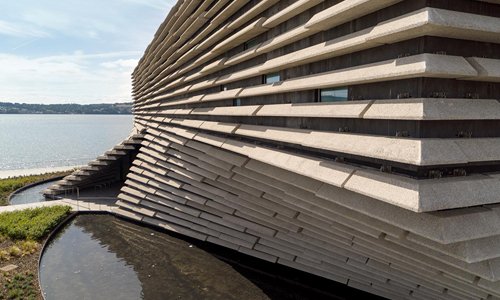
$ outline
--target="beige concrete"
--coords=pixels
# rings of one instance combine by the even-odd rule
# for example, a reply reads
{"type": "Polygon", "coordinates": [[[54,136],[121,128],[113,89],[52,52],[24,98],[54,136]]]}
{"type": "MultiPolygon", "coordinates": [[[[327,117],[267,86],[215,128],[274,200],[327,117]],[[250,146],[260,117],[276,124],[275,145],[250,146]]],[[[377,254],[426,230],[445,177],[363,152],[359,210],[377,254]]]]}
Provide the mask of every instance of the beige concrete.
{"type": "MultiPolygon", "coordinates": [[[[500,82],[500,59],[492,59],[472,57],[473,58],[467,58],[467,60],[477,71],[479,75],[475,77],[465,78],[465,80],[481,81],[494,82],[500,82]]],[[[498,27],[497,36],[500,31],[500,24],[498,27]]]]}
{"type": "Polygon", "coordinates": [[[212,122],[206,121],[201,124],[200,129],[221,132],[230,134],[235,132],[241,124],[222,123],[220,122],[212,122]]]}
{"type": "Polygon", "coordinates": [[[323,103],[297,103],[283,104],[265,105],[254,115],[261,116],[272,117],[276,116],[285,117],[320,117],[343,118],[361,118],[364,112],[370,105],[372,101],[358,101],[354,102],[323,103]]]}
{"type": "MultiPolygon", "coordinates": [[[[327,72],[295,78],[283,81],[278,84],[268,84],[210,94],[203,97],[202,101],[211,101],[264,95],[314,89],[336,87],[348,85],[421,77],[450,78],[464,78],[473,76],[477,76],[477,71],[462,57],[457,57],[432,54],[420,54],[413,56],[407,57],[344,69],[327,72]]],[[[183,103],[199,102],[199,100],[183,100],[183,103]]],[[[215,85],[215,80],[214,83],[202,86],[205,88],[211,85],[215,85]]],[[[183,91],[179,91],[175,94],[183,94],[183,91]]]]}
{"type": "Polygon", "coordinates": [[[275,93],[291,92],[316,88],[325,88],[355,84],[393,80],[417,77],[456,78],[468,77],[477,75],[475,69],[470,66],[464,58],[460,57],[447,56],[432,54],[421,54],[413,56],[355,67],[295,78],[283,81],[278,85],[274,84],[270,84],[254,87],[244,88],[238,96],[245,97],[275,93]]]}
{"type": "Polygon", "coordinates": [[[429,98],[427,99],[409,99],[387,100],[377,100],[367,109],[362,118],[369,119],[387,119],[420,120],[469,120],[500,119],[500,102],[493,100],[467,99],[441,99],[429,98]]]}
{"type": "Polygon", "coordinates": [[[263,24],[266,20],[266,18],[260,18],[246,27],[234,34],[230,37],[225,39],[221,42],[216,45],[212,50],[212,52],[217,53],[221,53],[226,51],[239,45],[268,30],[268,28],[263,27],[263,24]]]}
{"type": "Polygon", "coordinates": [[[500,119],[500,105],[498,101],[483,99],[450,99],[422,98],[421,99],[369,100],[350,102],[326,103],[302,103],[280,104],[257,106],[223,107],[195,108],[190,114],[197,115],[245,116],[257,116],[316,117],[347,118],[382,119],[409,120],[470,120],[489,119],[493,120],[500,119]]]}
{"type": "Polygon", "coordinates": [[[248,106],[222,107],[198,108],[192,110],[191,114],[196,115],[212,115],[235,116],[253,116],[263,106],[253,105],[248,106]]]}
{"type": "Polygon", "coordinates": [[[482,175],[478,175],[461,178],[452,178],[433,180],[415,180],[376,171],[357,170],[344,185],[346,189],[395,205],[417,212],[433,211],[465,207],[500,202],[500,181],[494,178],[482,175]]]}
{"type": "MultiPolygon", "coordinates": [[[[227,60],[227,58],[223,58],[221,59],[216,61],[212,63],[207,65],[202,69],[201,69],[199,73],[203,74],[206,73],[210,73],[215,72],[224,68],[224,64],[227,60]]],[[[177,81],[183,82],[184,81],[183,79],[185,78],[182,78],[177,81]]]]}
{"type": "Polygon", "coordinates": [[[320,198],[328,200],[350,209],[403,229],[425,237],[429,239],[440,243],[447,244],[498,235],[500,234],[500,216],[493,210],[481,207],[468,208],[428,213],[417,213],[366,197],[349,191],[325,184],[316,194],[320,198]]]}
{"type": "Polygon", "coordinates": [[[500,30],[498,23],[498,18],[477,15],[432,8],[425,8],[416,12],[396,18],[395,20],[379,24],[371,34],[368,40],[374,42],[384,43],[397,41],[420,36],[424,33],[428,35],[479,41],[491,42],[496,39],[500,30]]]}
{"type": "Polygon", "coordinates": [[[271,17],[264,23],[263,27],[271,28],[275,27],[281,23],[320,3],[325,0],[300,0],[293,3],[287,7],[271,17]]]}
{"type": "MultiPolygon", "coordinates": [[[[318,32],[318,30],[314,30],[308,29],[302,26],[300,26],[284,33],[264,42],[260,45],[258,47],[256,51],[257,54],[266,53],[284,46],[312,35],[318,32]]],[[[265,62],[260,69],[261,71],[266,66],[265,62]]],[[[311,1],[302,1],[306,3],[311,1]]]]}
{"type": "MultiPolygon", "coordinates": [[[[482,139],[420,139],[389,137],[344,133],[313,131],[309,130],[234,124],[215,122],[204,122],[199,128],[224,133],[228,133],[289,143],[331,151],[406,163],[417,165],[435,165],[499,160],[498,143],[498,138],[482,139]],[[441,151],[446,148],[446,152],[441,151]]],[[[163,128],[186,137],[194,136],[194,132],[171,127],[163,128]]],[[[204,142],[215,139],[203,134],[204,142]]],[[[222,146],[224,139],[219,139],[220,142],[212,144],[218,147],[222,146]]],[[[182,125],[190,126],[189,122],[182,125]]]]}
{"type": "MultiPolygon", "coordinates": [[[[279,21],[277,22],[281,22],[293,16],[297,13],[299,13],[305,9],[306,9],[311,6],[316,4],[315,2],[307,1],[303,1],[304,3],[301,2],[295,3],[288,8],[288,9],[281,11],[278,15],[274,16],[273,21],[274,22],[279,21]]],[[[363,6],[362,3],[357,3],[353,5],[359,5],[363,6]]],[[[244,16],[245,18],[241,17],[240,19],[243,21],[247,16],[244,16]]],[[[311,31],[311,34],[315,32],[316,31],[311,31]]]]}
{"type": "MultiPolygon", "coordinates": [[[[475,174],[464,177],[414,180],[397,173],[391,174],[338,162],[322,156],[325,151],[337,155],[391,165],[407,164],[411,168],[496,162],[500,160],[497,138],[458,138],[422,139],[397,137],[303,129],[274,127],[271,118],[338,118],[334,122],[383,119],[404,121],[392,124],[412,124],[416,121],[429,121],[498,120],[500,109],[496,99],[373,99],[333,103],[314,103],[312,99],[301,99],[301,104],[291,103],[256,105],[259,97],[273,94],[422,77],[496,82],[498,78],[496,60],[432,54],[422,54],[288,79],[272,84],[258,84],[258,76],[413,38],[432,36],[496,43],[499,31],[497,18],[431,8],[421,9],[362,30],[280,56],[283,47],[399,2],[395,0],[346,0],[325,9],[319,1],[297,1],[265,15],[260,14],[278,1],[262,1],[240,14],[238,10],[249,2],[220,0],[207,9],[211,1],[179,1],[133,73],[133,89],[136,130],[145,131],[148,135],[128,138],[128,143],[141,143],[141,152],[134,161],[118,203],[121,215],[220,245],[269,261],[282,264],[355,287],[391,299],[498,299],[500,294],[497,240],[500,235],[499,175],[475,174]],[[317,156],[294,153],[293,147],[278,149],[271,143],[251,144],[246,137],[316,149],[317,156]],[[314,15],[299,26],[289,27],[287,21],[313,7],[314,15]],[[222,107],[217,101],[241,98],[243,106],[222,107]],[[259,34],[259,42],[255,48],[241,51],[243,43],[259,34]],[[248,64],[249,59],[272,52],[271,58],[262,63],[248,64]],[[246,88],[232,83],[253,77],[257,84],[246,88]],[[224,83],[238,88],[218,92],[224,83]],[[265,126],[251,121],[251,117],[260,117],[265,126]],[[201,89],[211,89],[212,93],[200,94],[201,89]],[[234,124],[233,118],[249,120],[234,124]],[[228,72],[230,66],[239,71],[228,72]]],[[[111,151],[94,162],[87,173],[74,174],[59,183],[59,187],[71,187],[79,181],[88,182],[119,154],[111,151]]]]}
{"type": "MultiPolygon", "coordinates": [[[[346,38],[352,36],[354,37],[359,36],[364,49],[381,44],[371,42],[380,38],[381,35],[388,37],[391,42],[395,42],[402,38],[407,39],[412,37],[412,34],[420,37],[423,33],[432,35],[456,38],[467,39],[472,36],[476,37],[481,36],[486,41],[495,41],[498,30],[494,24],[498,23],[495,19],[481,16],[460,13],[427,8],[381,24],[379,26],[346,36],[346,38]],[[472,35],[467,32],[466,28],[476,28],[472,35]],[[463,28],[464,20],[471,21],[471,24],[463,28]],[[450,24],[457,27],[454,31],[448,30],[450,24]],[[425,24],[432,24],[436,23],[435,27],[425,24]],[[458,23],[453,20],[461,20],[458,23]],[[411,33],[412,29],[416,33],[411,33]],[[368,39],[370,43],[366,43],[368,39]]],[[[274,61],[276,66],[293,66],[289,64],[295,59],[289,59],[293,56],[301,60],[306,60],[310,57],[315,57],[320,54],[315,60],[326,58],[325,54],[329,53],[328,48],[335,47],[343,44],[344,37],[325,43],[321,49],[315,46],[286,55],[270,61],[265,62],[263,71],[269,71],[274,70],[272,66],[274,61]],[[315,47],[322,52],[315,52],[315,47]]],[[[259,52],[272,50],[279,46],[276,38],[257,47],[259,52]],[[266,43],[273,46],[269,50],[266,43]]],[[[290,33],[293,37],[293,30],[284,35],[284,40],[291,42],[290,33]]],[[[389,43],[389,39],[381,42],[389,43]]],[[[356,49],[350,49],[351,52],[356,49]]]]}
{"type": "Polygon", "coordinates": [[[269,149],[249,144],[236,141],[227,141],[222,147],[228,150],[245,155],[253,159],[303,175],[338,186],[342,185],[355,168],[348,167],[334,162],[329,162],[319,159],[298,155],[289,154],[283,151],[269,149]]]}

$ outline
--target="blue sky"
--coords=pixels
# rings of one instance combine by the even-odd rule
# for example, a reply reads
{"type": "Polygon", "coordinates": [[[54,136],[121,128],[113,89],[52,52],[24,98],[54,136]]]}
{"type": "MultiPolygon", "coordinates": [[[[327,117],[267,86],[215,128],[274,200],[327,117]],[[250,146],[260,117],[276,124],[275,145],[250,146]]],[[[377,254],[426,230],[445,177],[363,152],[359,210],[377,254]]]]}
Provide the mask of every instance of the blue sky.
{"type": "Polygon", "coordinates": [[[45,103],[78,103],[82,104],[127,102],[131,100],[131,73],[153,37],[157,29],[175,3],[174,0],[0,0],[0,79],[0,102],[45,103]]]}

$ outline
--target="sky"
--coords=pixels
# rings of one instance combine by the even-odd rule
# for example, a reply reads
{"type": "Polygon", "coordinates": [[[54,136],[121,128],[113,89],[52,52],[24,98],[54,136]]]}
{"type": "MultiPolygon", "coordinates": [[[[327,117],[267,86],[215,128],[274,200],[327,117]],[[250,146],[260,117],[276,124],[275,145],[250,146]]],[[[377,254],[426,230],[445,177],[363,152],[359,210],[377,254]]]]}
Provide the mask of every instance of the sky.
{"type": "Polygon", "coordinates": [[[176,1],[172,0],[0,0],[0,102],[35,103],[49,104],[56,103],[77,103],[82,104],[131,102],[131,74],[157,30],[176,1]]]}

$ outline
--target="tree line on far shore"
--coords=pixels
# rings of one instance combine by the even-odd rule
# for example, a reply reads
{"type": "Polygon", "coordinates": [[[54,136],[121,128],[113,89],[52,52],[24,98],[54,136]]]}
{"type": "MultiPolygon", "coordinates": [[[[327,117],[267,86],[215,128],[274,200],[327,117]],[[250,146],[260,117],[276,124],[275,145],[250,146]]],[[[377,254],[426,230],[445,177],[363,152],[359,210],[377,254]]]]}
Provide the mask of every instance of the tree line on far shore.
{"type": "Polygon", "coordinates": [[[132,114],[131,108],[133,103],[100,104],[90,104],[86,105],[74,104],[36,104],[16,103],[0,102],[0,114],[132,114]]]}

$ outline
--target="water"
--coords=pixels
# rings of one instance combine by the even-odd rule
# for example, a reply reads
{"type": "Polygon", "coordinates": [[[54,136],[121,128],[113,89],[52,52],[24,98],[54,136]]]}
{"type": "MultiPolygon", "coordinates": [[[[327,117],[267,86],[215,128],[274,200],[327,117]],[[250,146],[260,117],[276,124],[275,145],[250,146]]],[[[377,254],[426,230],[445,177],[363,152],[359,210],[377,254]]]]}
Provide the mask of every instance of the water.
{"type": "Polygon", "coordinates": [[[29,188],[13,195],[10,200],[11,205],[15,205],[33,203],[46,201],[44,195],[39,193],[46,189],[50,186],[55,184],[55,181],[48,181],[50,182],[43,183],[29,188]]]}
{"type": "Polygon", "coordinates": [[[159,300],[179,299],[206,300],[309,300],[376,299],[333,282],[300,272],[302,277],[292,277],[297,271],[288,269],[282,273],[273,272],[273,268],[284,267],[254,259],[234,251],[221,248],[215,252],[212,244],[180,238],[107,215],[79,215],[63,228],[50,243],[42,257],[40,275],[42,290],[47,300],[88,299],[109,299],[134,300],[138,299],[159,300]],[[352,297],[338,296],[346,293],[346,288],[352,297]],[[322,290],[313,287],[315,284],[321,286],[322,290]]]}
{"type": "Polygon", "coordinates": [[[0,171],[10,170],[43,168],[63,166],[83,165],[99,156],[120,142],[132,132],[132,115],[8,115],[0,114],[0,171]]]}

